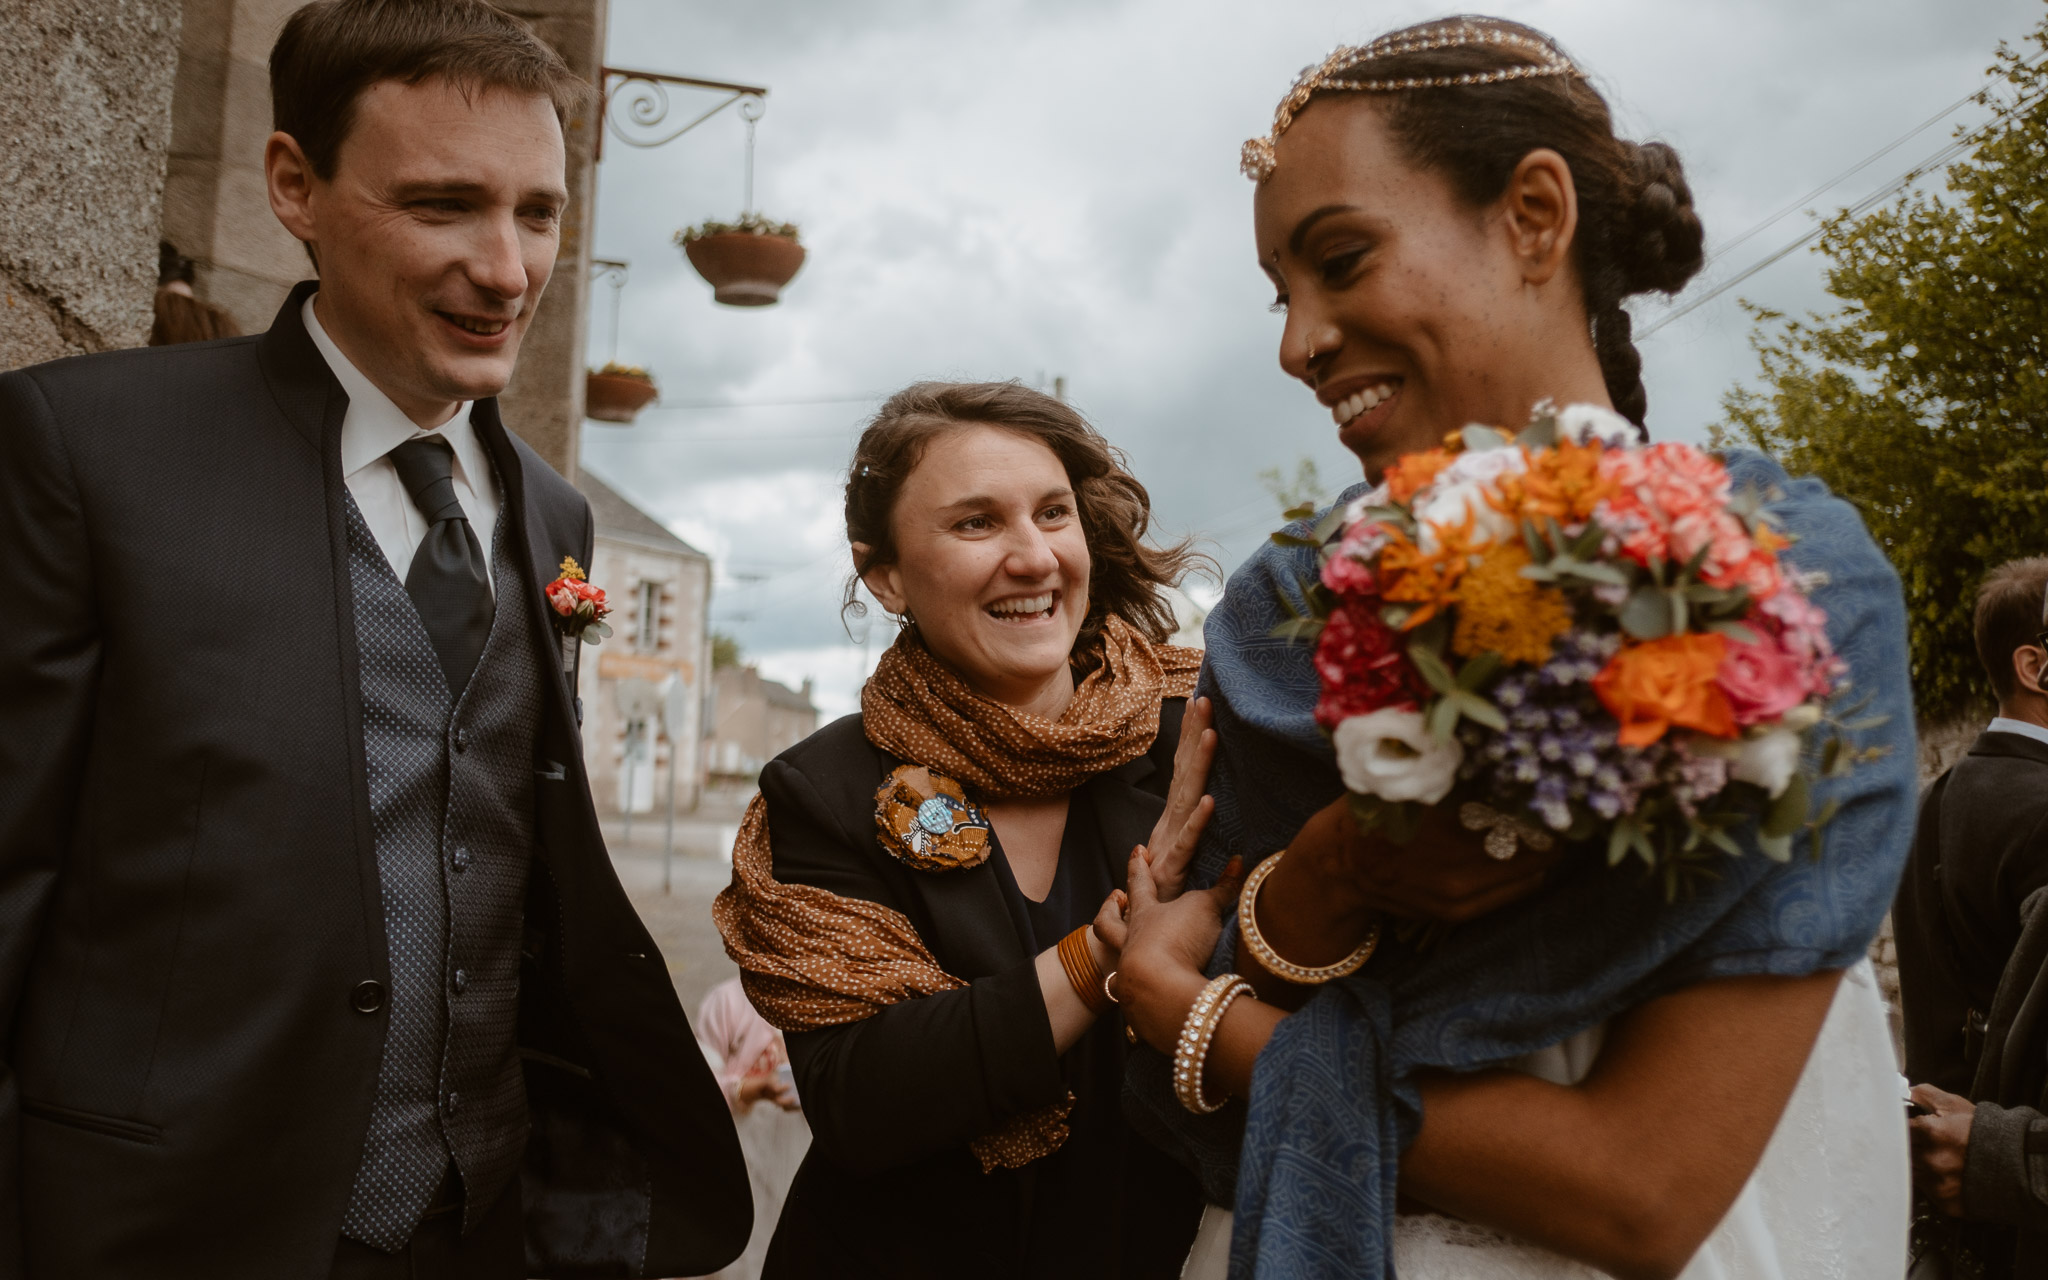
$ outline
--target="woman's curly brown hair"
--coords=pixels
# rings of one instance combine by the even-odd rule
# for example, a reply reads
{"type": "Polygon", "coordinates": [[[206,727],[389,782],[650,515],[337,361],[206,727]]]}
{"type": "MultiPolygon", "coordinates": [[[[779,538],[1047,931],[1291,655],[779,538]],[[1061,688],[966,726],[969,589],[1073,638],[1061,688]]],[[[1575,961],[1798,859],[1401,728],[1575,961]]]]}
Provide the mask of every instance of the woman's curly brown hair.
{"type": "Polygon", "coordinates": [[[899,492],[934,438],[951,431],[985,424],[1041,442],[1058,457],[1067,474],[1091,560],[1089,610],[1072,650],[1076,666],[1091,667],[1105,614],[1114,613],[1154,643],[1163,643],[1178,629],[1173,609],[1159,591],[1176,586],[1189,572],[1214,566],[1186,540],[1164,548],[1145,543],[1151,517],[1149,492],[1127,469],[1126,459],[1070,405],[1013,381],[978,383],[918,382],[892,395],[861,434],[844,488],[848,542],[868,548],[855,554],[854,572],[847,582],[842,612],[864,613],[855,588],[871,567],[891,563],[897,554],[891,523],[899,492]]]}

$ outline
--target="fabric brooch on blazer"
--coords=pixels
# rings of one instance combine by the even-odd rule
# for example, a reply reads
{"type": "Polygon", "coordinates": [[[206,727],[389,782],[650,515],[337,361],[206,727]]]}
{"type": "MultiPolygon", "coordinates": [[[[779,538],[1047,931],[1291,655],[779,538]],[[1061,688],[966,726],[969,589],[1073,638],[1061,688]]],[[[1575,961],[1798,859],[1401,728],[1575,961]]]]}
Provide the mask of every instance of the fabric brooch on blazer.
{"type": "Polygon", "coordinates": [[[914,869],[941,872],[980,865],[989,856],[991,829],[985,814],[969,799],[960,783],[914,763],[898,766],[877,791],[876,823],[883,848],[914,869]]]}

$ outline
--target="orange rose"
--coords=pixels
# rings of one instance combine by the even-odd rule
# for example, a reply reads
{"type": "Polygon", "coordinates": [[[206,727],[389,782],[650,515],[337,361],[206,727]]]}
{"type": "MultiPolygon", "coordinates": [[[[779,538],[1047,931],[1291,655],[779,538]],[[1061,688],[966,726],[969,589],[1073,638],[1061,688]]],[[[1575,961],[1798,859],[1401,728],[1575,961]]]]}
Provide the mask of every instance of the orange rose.
{"type": "Polygon", "coordinates": [[[1673,726],[1693,729],[1716,737],[1733,738],[1738,732],[1732,710],[1716,679],[1726,649],[1726,638],[1717,632],[1666,637],[1621,648],[1592,682],[1595,692],[1620,725],[1618,740],[1622,745],[1641,746],[1659,741],[1673,726]]]}

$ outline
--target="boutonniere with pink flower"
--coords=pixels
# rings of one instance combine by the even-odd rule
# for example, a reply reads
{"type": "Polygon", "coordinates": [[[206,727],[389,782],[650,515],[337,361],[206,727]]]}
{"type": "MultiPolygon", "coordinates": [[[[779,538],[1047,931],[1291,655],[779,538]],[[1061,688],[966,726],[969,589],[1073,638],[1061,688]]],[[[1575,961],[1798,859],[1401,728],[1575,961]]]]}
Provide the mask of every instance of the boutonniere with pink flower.
{"type": "Polygon", "coordinates": [[[556,616],[565,637],[595,646],[613,633],[605,620],[610,611],[604,591],[588,581],[584,572],[573,557],[565,557],[560,566],[560,576],[544,589],[545,596],[556,616]]]}

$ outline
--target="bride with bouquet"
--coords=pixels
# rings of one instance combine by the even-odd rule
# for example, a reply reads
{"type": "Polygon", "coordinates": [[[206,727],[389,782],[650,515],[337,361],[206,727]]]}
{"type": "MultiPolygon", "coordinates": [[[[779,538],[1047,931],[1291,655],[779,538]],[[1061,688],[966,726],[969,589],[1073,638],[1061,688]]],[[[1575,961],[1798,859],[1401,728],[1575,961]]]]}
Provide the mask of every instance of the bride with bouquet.
{"type": "Polygon", "coordinates": [[[1174,809],[1179,834],[1133,856],[1117,990],[1134,1033],[1159,1052],[1132,1055],[1133,1120],[1199,1170],[1211,1204],[1186,1275],[1246,1277],[1876,1277],[1903,1273],[1908,1202],[1905,1126],[1884,1018],[1863,954],[1892,896],[1912,824],[1915,751],[1898,580],[1850,507],[1760,455],[1641,442],[1646,399],[1624,298],[1680,288],[1701,264],[1702,232],[1675,152],[1615,138],[1605,101],[1547,36],[1505,20],[1459,18],[1398,31],[1309,68],[1247,156],[1259,257],[1287,316],[1279,359],[1331,412],[1367,477],[1323,514],[1305,515],[1236,573],[1209,624],[1200,700],[1184,719],[1183,759],[1209,771],[1210,800],[1174,809]]]}

